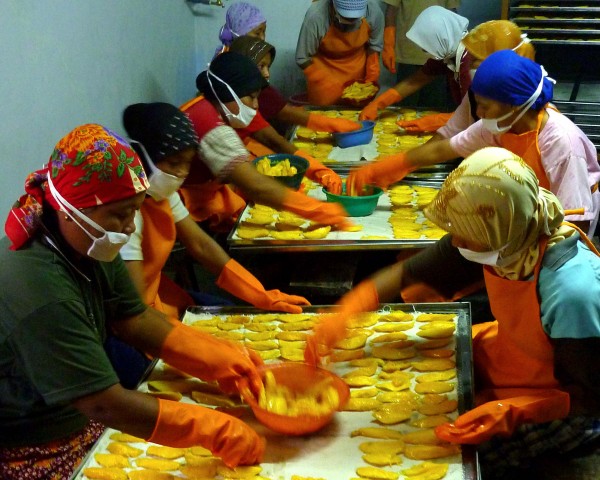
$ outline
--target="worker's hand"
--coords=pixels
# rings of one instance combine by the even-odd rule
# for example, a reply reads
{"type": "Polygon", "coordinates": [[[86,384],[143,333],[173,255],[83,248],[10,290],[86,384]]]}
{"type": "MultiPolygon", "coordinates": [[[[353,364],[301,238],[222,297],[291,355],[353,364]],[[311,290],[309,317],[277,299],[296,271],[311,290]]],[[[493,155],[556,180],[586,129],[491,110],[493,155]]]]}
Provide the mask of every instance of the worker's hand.
{"type": "Polygon", "coordinates": [[[317,131],[324,132],[347,132],[356,130],[362,127],[360,123],[344,118],[339,118],[329,117],[312,112],[308,116],[307,128],[317,131]]]}
{"type": "Polygon", "coordinates": [[[379,298],[375,283],[371,280],[365,280],[341,298],[337,303],[332,313],[321,315],[312,335],[308,337],[304,356],[305,362],[314,365],[320,364],[322,358],[328,356],[337,343],[344,339],[347,333],[347,325],[353,314],[376,310],[379,305],[379,298]]]}
{"type": "Polygon", "coordinates": [[[342,181],[339,175],[329,168],[307,153],[299,149],[295,154],[304,158],[309,162],[309,166],[306,172],[306,176],[310,179],[322,185],[330,192],[334,194],[341,194],[342,188],[342,181]]]}
{"type": "Polygon", "coordinates": [[[310,302],[303,297],[294,295],[289,295],[278,290],[266,290],[259,280],[241,265],[233,259],[230,259],[223,268],[216,282],[217,286],[261,309],[279,311],[290,313],[302,313],[302,305],[310,305],[310,302]]]}
{"type": "Polygon", "coordinates": [[[212,409],[186,403],[158,399],[159,407],[159,412],[153,433],[147,441],[177,448],[184,448],[198,445],[208,449],[216,456],[220,457],[228,467],[233,468],[239,465],[253,465],[261,462],[265,449],[264,440],[252,429],[242,421],[234,417],[212,409]]]}
{"type": "Polygon", "coordinates": [[[383,188],[387,188],[391,184],[401,180],[409,173],[415,169],[407,163],[404,152],[390,155],[370,163],[358,169],[351,171],[346,182],[346,188],[350,195],[362,195],[365,187],[368,185],[376,185],[383,188]]]}
{"type": "Polygon", "coordinates": [[[177,324],[168,334],[161,348],[160,357],[163,361],[184,372],[206,381],[218,381],[222,389],[227,393],[237,393],[237,384],[241,378],[246,377],[253,393],[258,394],[262,387],[262,379],[256,368],[264,363],[262,359],[253,351],[240,344],[215,337],[209,334],[182,324],[177,324]]]}
{"type": "Polygon", "coordinates": [[[388,26],[384,28],[384,45],[382,53],[382,60],[385,67],[392,73],[396,73],[395,43],[396,41],[396,28],[393,26],[388,26]]]}
{"type": "Polygon", "coordinates": [[[401,120],[396,122],[398,126],[410,133],[415,133],[434,132],[446,124],[449,119],[452,115],[452,113],[440,113],[438,114],[433,114],[412,120],[401,120]]]}
{"type": "Polygon", "coordinates": [[[282,203],[283,208],[302,217],[324,225],[330,225],[335,226],[341,230],[350,228],[354,225],[347,219],[347,213],[339,203],[332,202],[330,203],[319,201],[302,193],[291,190],[290,189],[282,203]]]}
{"type": "Polygon", "coordinates": [[[371,52],[367,57],[366,61],[365,70],[365,83],[375,83],[379,80],[380,73],[379,52],[371,52]]]}
{"type": "Polygon", "coordinates": [[[541,390],[530,395],[526,395],[487,402],[460,416],[452,423],[443,424],[435,428],[436,436],[445,441],[463,444],[479,444],[489,440],[495,435],[510,436],[516,428],[525,423],[543,423],[566,417],[569,412],[569,395],[565,392],[558,390],[541,390]]]}
{"type": "Polygon", "coordinates": [[[378,116],[378,111],[384,109],[389,106],[400,101],[403,98],[393,87],[377,97],[362,110],[359,115],[359,120],[376,120],[378,116]]]}

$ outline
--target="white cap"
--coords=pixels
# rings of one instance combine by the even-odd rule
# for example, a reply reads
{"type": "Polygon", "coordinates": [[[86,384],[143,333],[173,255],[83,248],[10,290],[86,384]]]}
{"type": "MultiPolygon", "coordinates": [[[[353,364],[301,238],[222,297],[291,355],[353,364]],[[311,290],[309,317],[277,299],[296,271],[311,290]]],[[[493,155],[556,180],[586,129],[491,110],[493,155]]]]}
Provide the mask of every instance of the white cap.
{"type": "Polygon", "coordinates": [[[364,17],[366,14],[367,4],[367,0],[333,0],[334,7],[337,13],[343,17],[352,19],[364,17]]]}

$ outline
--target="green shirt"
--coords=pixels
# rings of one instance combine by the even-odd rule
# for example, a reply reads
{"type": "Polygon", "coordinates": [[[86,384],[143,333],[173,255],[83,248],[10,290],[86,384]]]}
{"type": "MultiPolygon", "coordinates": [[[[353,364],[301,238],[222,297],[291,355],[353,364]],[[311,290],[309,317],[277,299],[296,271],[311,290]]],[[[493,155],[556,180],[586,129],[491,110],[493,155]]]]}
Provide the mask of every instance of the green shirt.
{"type": "Polygon", "coordinates": [[[73,264],[58,249],[39,237],[17,251],[9,251],[9,241],[5,236],[0,243],[0,446],[18,446],[39,444],[64,437],[79,430],[87,423],[88,419],[69,404],[75,399],[103,390],[117,383],[118,379],[103,348],[108,322],[143,313],[146,308],[136,291],[120,256],[112,262],[100,262],[88,259],[73,264]]]}

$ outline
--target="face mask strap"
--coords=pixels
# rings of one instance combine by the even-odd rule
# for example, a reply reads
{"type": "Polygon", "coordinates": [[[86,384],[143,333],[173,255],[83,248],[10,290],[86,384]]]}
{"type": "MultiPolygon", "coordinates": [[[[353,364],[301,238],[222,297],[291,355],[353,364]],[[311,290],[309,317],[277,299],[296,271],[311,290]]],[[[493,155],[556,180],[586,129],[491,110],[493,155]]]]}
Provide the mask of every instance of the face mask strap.
{"type": "Polygon", "coordinates": [[[92,239],[96,239],[98,237],[95,237],[82,226],[72,214],[74,214],[86,223],[102,233],[106,233],[105,229],[71,205],[54,187],[49,175],[47,181],[51,192],[59,205],[63,208],[65,213],[92,239]]]}
{"type": "Polygon", "coordinates": [[[146,161],[149,166],[152,173],[156,173],[159,169],[160,170],[152,160],[150,156],[142,143],[136,140],[130,139],[128,139],[129,143],[132,144],[138,144],[146,161]]]}
{"type": "Polygon", "coordinates": [[[225,109],[229,114],[234,115],[223,103],[219,98],[214,88],[210,79],[211,75],[225,85],[231,94],[238,105],[242,103],[241,100],[230,86],[226,82],[216,75],[210,71],[210,67],[207,71],[207,79],[211,88],[221,107],[225,109]]]}

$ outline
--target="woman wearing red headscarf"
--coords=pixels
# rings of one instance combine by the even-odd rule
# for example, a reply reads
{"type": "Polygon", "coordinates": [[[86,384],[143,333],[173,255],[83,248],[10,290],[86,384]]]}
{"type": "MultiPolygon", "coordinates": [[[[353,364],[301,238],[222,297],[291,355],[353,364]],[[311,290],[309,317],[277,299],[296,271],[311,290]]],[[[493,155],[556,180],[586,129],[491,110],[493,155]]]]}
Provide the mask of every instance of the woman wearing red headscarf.
{"type": "Polygon", "coordinates": [[[7,237],[0,239],[0,280],[3,286],[0,292],[0,477],[4,479],[68,479],[106,425],[156,443],[176,447],[203,445],[230,465],[259,462],[265,445],[255,432],[238,419],[203,407],[159,399],[122,387],[103,346],[109,332],[134,347],[204,380],[217,381],[230,392],[241,377],[248,377],[256,391],[259,380],[256,365],[262,363],[254,353],[171,320],[142,302],[118,253],[135,229],[133,218],[145,198],[148,181],[137,154],[123,139],[98,124],[80,125],[57,143],[47,167],[28,176],[25,193],[9,214],[5,228],[7,237]]]}

